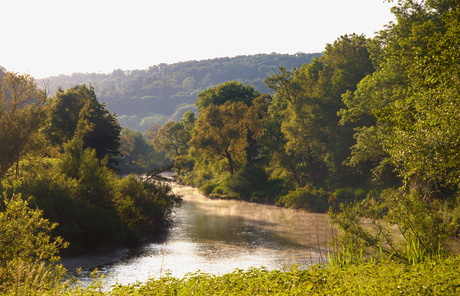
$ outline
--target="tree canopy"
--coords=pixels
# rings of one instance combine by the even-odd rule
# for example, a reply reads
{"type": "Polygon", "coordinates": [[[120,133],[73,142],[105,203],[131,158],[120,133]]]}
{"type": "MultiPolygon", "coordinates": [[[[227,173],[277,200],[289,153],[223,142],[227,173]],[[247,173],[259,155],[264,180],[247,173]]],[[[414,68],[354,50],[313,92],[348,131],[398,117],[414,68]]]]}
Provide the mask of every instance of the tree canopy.
{"type": "Polygon", "coordinates": [[[196,111],[195,102],[199,93],[228,81],[239,81],[246,86],[250,85],[262,93],[271,93],[270,89],[265,86],[264,79],[273,74],[280,65],[289,70],[309,62],[312,58],[321,56],[321,53],[310,53],[284,54],[272,53],[270,54],[245,55],[229,58],[220,58],[198,61],[190,61],[171,64],[165,64],[155,65],[143,70],[124,70],[118,69],[109,74],[95,73],[76,73],[46,78],[49,83],[63,89],[72,88],[76,85],[85,84],[93,86],[99,100],[107,105],[108,109],[116,113],[121,126],[144,132],[154,123],[162,125],[168,121],[179,121],[186,111],[196,111]]]}
{"type": "Polygon", "coordinates": [[[14,164],[18,164],[19,160],[24,154],[28,153],[36,138],[39,129],[44,125],[46,117],[46,95],[42,90],[38,89],[33,78],[28,75],[21,75],[7,71],[1,82],[0,89],[0,143],[0,177],[1,179],[14,164]]]}
{"type": "Polygon", "coordinates": [[[96,151],[96,156],[100,161],[107,156],[109,165],[117,165],[116,157],[120,155],[119,146],[121,128],[114,114],[110,113],[104,104],[99,103],[93,87],[84,85],[80,85],[65,91],[59,90],[53,100],[53,109],[46,132],[52,144],[59,145],[72,139],[77,128],[80,112],[83,108],[87,108],[87,114],[85,118],[88,121],[90,130],[83,138],[84,148],[94,148],[96,151]]]}

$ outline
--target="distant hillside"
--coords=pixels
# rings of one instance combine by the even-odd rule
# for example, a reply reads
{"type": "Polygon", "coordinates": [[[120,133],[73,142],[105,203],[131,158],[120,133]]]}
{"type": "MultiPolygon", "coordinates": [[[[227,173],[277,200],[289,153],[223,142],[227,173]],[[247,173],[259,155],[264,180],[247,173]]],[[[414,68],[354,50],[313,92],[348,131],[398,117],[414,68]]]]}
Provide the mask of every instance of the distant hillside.
{"type": "Polygon", "coordinates": [[[54,93],[58,88],[65,89],[83,83],[90,84],[94,87],[100,101],[106,104],[110,112],[115,112],[121,125],[136,130],[143,132],[154,123],[163,124],[169,120],[179,120],[187,110],[196,110],[195,103],[197,94],[209,88],[224,82],[236,80],[246,84],[250,84],[262,93],[271,93],[270,89],[266,88],[264,81],[266,77],[272,75],[280,65],[290,69],[309,62],[315,57],[319,57],[322,53],[315,53],[311,54],[299,53],[293,55],[272,53],[228,58],[220,58],[198,61],[191,61],[172,64],[161,64],[152,66],[145,70],[133,70],[125,71],[118,69],[109,74],[87,73],[74,73],[70,75],[61,75],[43,79],[46,85],[51,86],[50,93],[54,93]]]}

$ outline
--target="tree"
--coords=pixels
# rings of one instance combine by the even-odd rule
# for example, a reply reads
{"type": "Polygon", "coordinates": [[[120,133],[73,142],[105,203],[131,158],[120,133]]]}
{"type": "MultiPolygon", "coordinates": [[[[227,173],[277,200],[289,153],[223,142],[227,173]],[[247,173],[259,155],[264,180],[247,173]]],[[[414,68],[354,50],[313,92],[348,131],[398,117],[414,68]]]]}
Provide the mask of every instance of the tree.
{"type": "MultiPolygon", "coordinates": [[[[456,186],[458,182],[458,166],[460,159],[456,152],[457,148],[458,107],[458,54],[456,49],[459,45],[458,1],[431,1],[421,2],[407,0],[400,2],[393,10],[398,23],[391,24],[377,35],[371,43],[370,49],[374,64],[378,67],[377,71],[360,82],[356,91],[347,93],[343,98],[348,109],[341,110],[342,122],[356,121],[361,127],[355,137],[359,139],[371,139],[368,135],[372,132],[374,154],[380,155],[380,160],[374,164],[373,171],[385,168],[381,164],[392,164],[406,184],[430,194],[444,186],[456,186]]],[[[361,163],[371,160],[370,154],[366,152],[365,140],[354,145],[352,161],[360,159],[361,163]]]]}
{"type": "Polygon", "coordinates": [[[175,168],[180,176],[182,168],[186,167],[191,171],[193,168],[193,163],[188,156],[189,142],[192,136],[192,131],[194,127],[196,119],[194,112],[188,111],[184,114],[182,119],[176,122],[170,121],[160,128],[152,141],[155,147],[166,152],[166,158],[168,158],[175,163],[175,168]]]}
{"type": "Polygon", "coordinates": [[[188,148],[188,144],[187,144],[191,137],[190,134],[180,122],[169,121],[161,127],[153,141],[154,146],[168,153],[165,156],[172,160],[179,156],[186,155],[188,148]]]}
{"type": "Polygon", "coordinates": [[[156,136],[158,132],[161,127],[159,124],[155,123],[149,127],[144,133],[144,136],[150,141],[152,141],[156,136]]]}
{"type": "MultiPolygon", "coordinates": [[[[0,143],[0,178],[2,178],[13,165],[18,164],[20,157],[27,153],[31,144],[33,143],[39,129],[43,126],[46,115],[46,95],[43,91],[38,89],[33,78],[26,74],[24,75],[8,72],[1,83],[0,92],[0,143]]],[[[18,166],[16,166],[16,173],[18,173],[18,166]]]]}
{"type": "Polygon", "coordinates": [[[240,82],[236,81],[232,81],[230,82],[226,82],[215,87],[207,89],[207,90],[198,94],[198,100],[196,101],[196,105],[200,113],[207,107],[211,105],[222,105],[228,101],[233,102],[242,102],[248,106],[252,106],[252,101],[261,94],[250,85],[244,85],[240,82]]]}
{"type": "Polygon", "coordinates": [[[129,172],[145,172],[152,169],[152,167],[156,162],[156,154],[153,146],[141,133],[137,131],[133,131],[128,128],[123,128],[120,137],[120,147],[119,151],[123,156],[119,159],[120,167],[121,174],[125,174],[129,172]]]}
{"type": "Polygon", "coordinates": [[[245,149],[248,145],[247,136],[249,129],[253,126],[257,118],[253,110],[241,101],[233,102],[229,100],[222,105],[210,105],[202,110],[194,128],[192,138],[189,143],[190,147],[190,154],[192,158],[198,161],[206,161],[216,164],[222,159],[226,159],[228,166],[228,171],[233,175],[236,168],[245,162],[246,158],[246,153],[245,149]]]}
{"type": "MultiPolygon", "coordinates": [[[[460,66],[458,49],[460,45],[460,22],[460,11],[457,6],[443,12],[446,7],[437,11],[441,13],[438,25],[433,29],[431,24],[424,24],[423,29],[429,28],[437,32],[424,38],[423,54],[414,56],[414,64],[408,69],[412,72],[418,69],[417,75],[409,75],[409,82],[413,91],[404,101],[407,106],[402,106],[403,100],[395,101],[392,110],[385,111],[380,114],[379,119],[391,122],[393,126],[392,133],[384,138],[385,149],[390,155],[394,163],[399,166],[407,184],[416,183],[427,184],[428,190],[436,190],[430,187],[434,184],[450,187],[459,187],[460,163],[459,143],[460,131],[460,93],[458,87],[460,80],[458,69],[460,66]]],[[[422,30],[419,26],[414,31],[422,30]]]]}
{"type": "Polygon", "coordinates": [[[91,131],[86,134],[83,139],[84,144],[84,148],[94,148],[96,151],[96,157],[100,160],[108,156],[108,164],[112,166],[117,164],[116,158],[120,155],[119,151],[120,143],[119,144],[121,128],[114,114],[109,113],[105,105],[98,102],[94,89],[83,84],[75,87],[66,91],[59,90],[56,94],[53,103],[53,111],[48,125],[46,129],[46,133],[53,144],[60,145],[72,139],[78,123],[80,111],[86,106],[88,106],[88,113],[86,119],[90,125],[91,131]]]}
{"type": "Polygon", "coordinates": [[[278,73],[266,79],[267,85],[275,91],[273,106],[283,106],[281,111],[270,110],[278,113],[272,118],[273,127],[281,130],[271,132],[282,133],[285,144],[284,149],[278,148],[276,153],[271,154],[276,166],[284,170],[293,177],[298,186],[312,185],[317,186],[328,178],[335,183],[349,183],[353,176],[348,168],[342,166],[343,161],[350,155],[349,147],[353,145],[353,126],[338,126],[339,118],[337,112],[344,107],[341,96],[348,90],[353,91],[360,80],[368,74],[373,72],[373,67],[368,48],[368,40],[363,36],[353,35],[342,36],[332,44],[328,44],[323,56],[291,72],[280,66],[278,73]],[[280,124],[275,122],[281,120],[280,124]]]}

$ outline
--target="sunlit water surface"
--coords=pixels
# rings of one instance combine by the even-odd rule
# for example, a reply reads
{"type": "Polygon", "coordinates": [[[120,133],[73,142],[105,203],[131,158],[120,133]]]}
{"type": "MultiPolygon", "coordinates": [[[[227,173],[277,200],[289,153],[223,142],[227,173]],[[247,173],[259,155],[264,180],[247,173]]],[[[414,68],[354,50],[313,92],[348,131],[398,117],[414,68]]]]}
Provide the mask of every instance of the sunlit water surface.
{"type": "Polygon", "coordinates": [[[107,284],[121,283],[126,284],[158,277],[168,274],[180,278],[187,274],[199,271],[214,274],[223,274],[239,269],[248,269],[252,267],[264,267],[271,270],[296,265],[303,267],[326,260],[326,242],[331,239],[333,232],[325,215],[307,213],[300,211],[272,206],[229,200],[212,200],[205,197],[195,188],[174,184],[174,192],[183,196],[184,204],[174,213],[174,222],[170,230],[156,241],[147,243],[141,247],[129,250],[117,250],[101,257],[97,255],[89,255],[77,262],[85,263],[87,267],[82,281],[89,281],[85,277],[94,266],[107,275],[107,284]],[[96,260],[101,260],[101,264],[96,260]]]}

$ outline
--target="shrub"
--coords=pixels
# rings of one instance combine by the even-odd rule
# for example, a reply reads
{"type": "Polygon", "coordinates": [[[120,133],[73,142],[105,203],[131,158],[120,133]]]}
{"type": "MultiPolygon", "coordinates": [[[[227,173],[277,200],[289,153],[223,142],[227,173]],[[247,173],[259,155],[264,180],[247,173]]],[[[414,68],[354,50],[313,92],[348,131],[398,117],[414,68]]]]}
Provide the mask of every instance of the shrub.
{"type": "Polygon", "coordinates": [[[356,196],[355,196],[353,191],[352,188],[338,188],[334,193],[335,198],[341,200],[351,200],[355,199],[356,196]]]}
{"type": "Polygon", "coordinates": [[[362,199],[366,197],[366,193],[364,189],[358,188],[360,189],[356,189],[354,192],[355,197],[358,199],[362,199]]]}
{"type": "Polygon", "coordinates": [[[206,195],[210,195],[213,191],[218,185],[214,183],[210,182],[208,182],[203,185],[203,186],[200,187],[200,191],[204,194],[206,195]]]}
{"type": "Polygon", "coordinates": [[[53,235],[61,235],[75,247],[82,247],[102,243],[135,243],[140,241],[141,233],[159,229],[170,216],[172,209],[176,204],[177,198],[172,192],[169,185],[152,180],[147,182],[133,175],[120,180],[106,165],[106,160],[98,161],[94,150],[82,149],[83,143],[76,137],[66,144],[64,152],[59,158],[53,160],[40,158],[32,159],[21,163],[24,194],[33,196],[32,205],[37,206],[44,211],[44,217],[51,221],[59,223],[59,227],[55,228],[53,235]]]}
{"type": "Polygon", "coordinates": [[[251,194],[256,191],[260,191],[264,189],[268,184],[268,175],[263,168],[256,165],[248,164],[235,174],[225,183],[225,187],[230,195],[236,197],[247,200],[251,199],[251,194]]]}
{"type": "Polygon", "coordinates": [[[224,193],[225,189],[223,187],[219,186],[218,186],[214,188],[212,192],[213,194],[224,195],[224,193]]]}
{"type": "Polygon", "coordinates": [[[287,207],[308,209],[309,210],[319,212],[327,210],[330,194],[322,189],[316,190],[318,189],[302,188],[297,188],[295,191],[291,191],[280,199],[280,203],[281,203],[287,207]]]}
{"type": "Polygon", "coordinates": [[[50,237],[50,233],[57,225],[48,221],[42,217],[42,212],[37,209],[33,210],[28,207],[28,202],[21,198],[21,193],[16,192],[8,195],[6,192],[19,187],[18,184],[11,186],[4,182],[2,187],[7,188],[0,197],[0,294],[10,290],[16,290],[16,295],[19,287],[37,291],[41,289],[51,288],[59,282],[65,274],[65,270],[60,266],[55,266],[52,264],[43,264],[47,261],[54,263],[59,260],[58,254],[58,250],[66,245],[61,238],[57,237],[53,239],[50,237]]]}

